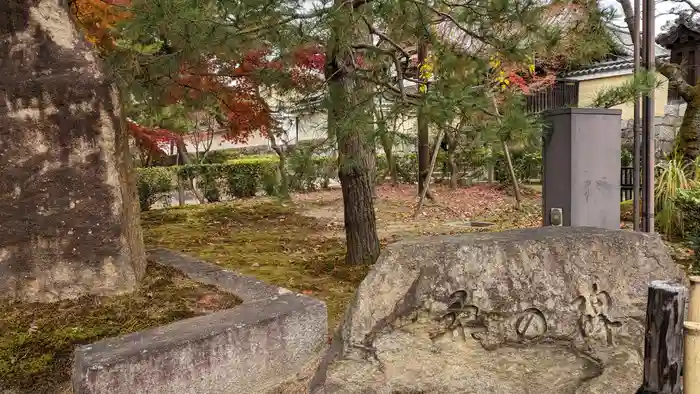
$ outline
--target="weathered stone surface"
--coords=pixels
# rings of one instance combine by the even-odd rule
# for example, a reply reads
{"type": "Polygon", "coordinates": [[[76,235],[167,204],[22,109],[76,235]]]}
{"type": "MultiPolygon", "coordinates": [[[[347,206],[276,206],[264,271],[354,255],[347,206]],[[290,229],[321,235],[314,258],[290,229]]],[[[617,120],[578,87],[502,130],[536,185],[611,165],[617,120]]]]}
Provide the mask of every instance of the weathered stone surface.
{"type": "Polygon", "coordinates": [[[162,394],[228,394],[232,393],[265,394],[271,391],[278,392],[281,384],[295,381],[298,374],[317,361],[317,357],[327,340],[327,312],[325,304],[318,300],[277,287],[197,259],[164,249],[148,251],[149,260],[181,270],[192,279],[234,294],[245,302],[234,308],[152,329],[101,341],[76,349],[75,354],[72,379],[74,394],[128,394],[139,393],[162,394]]]}
{"type": "Polygon", "coordinates": [[[0,295],[30,301],[53,301],[88,294],[114,294],[131,290],[145,270],[145,255],[138,219],[138,203],[128,150],[128,140],[120,121],[121,112],[115,91],[102,73],[95,57],[74,28],[63,0],[5,0],[0,2],[0,150],[0,263],[0,295]]]}
{"type": "Polygon", "coordinates": [[[626,231],[568,227],[560,228],[543,228],[447,237],[422,238],[393,244],[383,254],[360,286],[322,366],[317,371],[314,390],[321,393],[325,376],[325,393],[442,393],[508,393],[578,394],[633,393],[641,383],[646,296],[648,282],[660,279],[684,281],[684,272],[671,261],[659,237],[626,231]]]}
{"type": "MultiPolygon", "coordinates": [[[[662,117],[658,116],[654,118],[654,126],[656,154],[657,159],[662,159],[673,150],[675,143],[675,137],[682,121],[682,115],[676,115],[678,110],[677,106],[667,106],[667,110],[666,115],[662,117]]],[[[633,120],[622,120],[621,133],[623,144],[631,150],[633,142],[633,120]]]]}

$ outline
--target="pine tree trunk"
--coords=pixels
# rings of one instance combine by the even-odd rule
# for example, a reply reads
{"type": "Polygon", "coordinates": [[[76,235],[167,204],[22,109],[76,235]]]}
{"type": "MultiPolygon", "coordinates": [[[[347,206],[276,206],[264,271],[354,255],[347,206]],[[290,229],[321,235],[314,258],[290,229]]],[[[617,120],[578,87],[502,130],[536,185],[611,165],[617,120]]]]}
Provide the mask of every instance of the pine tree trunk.
{"type": "Polygon", "coordinates": [[[428,173],[426,179],[426,187],[420,195],[418,204],[413,216],[414,219],[417,219],[423,206],[424,200],[429,190],[430,181],[434,168],[437,157],[438,151],[441,141],[443,137],[443,133],[440,129],[436,141],[436,146],[431,156],[431,160],[429,164],[428,173]]]}
{"type": "Polygon", "coordinates": [[[379,255],[379,241],[376,229],[376,222],[372,192],[371,181],[368,171],[363,171],[357,166],[350,166],[344,165],[339,173],[343,196],[346,237],[347,250],[345,263],[352,264],[374,263],[379,255]]]}
{"type": "MultiPolygon", "coordinates": [[[[418,148],[418,194],[421,195],[426,187],[426,180],[428,175],[430,163],[430,155],[429,126],[428,118],[424,108],[418,108],[417,120],[418,148]]],[[[418,46],[418,61],[419,67],[423,65],[427,58],[428,45],[425,37],[421,37],[418,46]]],[[[428,193],[428,198],[433,199],[432,195],[428,193]]]]}
{"type": "Polygon", "coordinates": [[[459,175],[459,171],[455,155],[456,155],[456,147],[455,139],[451,137],[449,133],[445,133],[444,138],[448,145],[447,150],[447,162],[449,169],[450,176],[449,185],[450,189],[456,189],[458,186],[459,175]]]}
{"type": "Polygon", "coordinates": [[[515,173],[510,154],[508,146],[506,141],[502,140],[502,146],[507,163],[508,169],[513,185],[516,202],[515,208],[520,210],[521,206],[521,197],[518,180],[515,173]]]}
{"type": "Polygon", "coordinates": [[[368,164],[371,186],[371,192],[372,198],[377,198],[376,183],[377,185],[377,168],[376,159],[377,153],[375,136],[374,135],[374,131],[371,131],[372,135],[370,140],[368,160],[368,164]]]}
{"type": "Polygon", "coordinates": [[[682,123],[676,138],[676,148],[675,153],[682,155],[685,161],[690,162],[694,161],[700,154],[700,82],[694,86],[689,84],[685,81],[685,77],[681,69],[678,65],[662,61],[657,59],[656,65],[658,72],[665,76],[669,81],[669,86],[676,88],[681,96],[687,104],[686,112],[685,112],[682,123]]]}
{"type": "Polygon", "coordinates": [[[458,187],[459,175],[459,171],[455,156],[455,149],[451,147],[448,151],[448,162],[450,169],[450,181],[449,185],[451,189],[455,189],[458,187]]]}
{"type": "Polygon", "coordinates": [[[395,159],[393,155],[393,142],[391,137],[390,137],[385,133],[380,136],[380,139],[385,155],[387,161],[388,173],[390,177],[392,186],[396,186],[398,183],[398,176],[395,159]]]}
{"type": "Polygon", "coordinates": [[[327,47],[327,56],[325,68],[325,75],[328,82],[330,103],[328,114],[328,122],[329,134],[336,136],[338,147],[339,177],[343,195],[347,252],[346,263],[351,264],[373,263],[379,256],[380,247],[376,227],[376,220],[372,195],[371,162],[371,144],[374,140],[373,131],[373,115],[371,106],[365,104],[372,92],[357,77],[354,67],[353,53],[350,49],[352,43],[370,40],[369,33],[363,29],[363,22],[357,15],[366,5],[354,6],[352,2],[341,0],[335,0],[336,6],[344,11],[336,13],[327,47]],[[352,123],[346,120],[353,119],[352,123]]]}
{"type": "Polygon", "coordinates": [[[270,133],[268,137],[270,141],[272,149],[277,153],[279,159],[278,164],[278,169],[280,177],[280,185],[279,196],[284,199],[290,199],[289,188],[289,183],[288,174],[286,168],[286,153],[284,149],[277,144],[276,138],[274,134],[270,133]]]}
{"type": "Polygon", "coordinates": [[[286,154],[282,149],[280,154],[278,153],[279,158],[278,169],[280,176],[280,187],[279,194],[281,198],[286,199],[290,199],[289,186],[289,178],[288,173],[286,169],[286,154]]]}
{"type": "MultiPolygon", "coordinates": [[[[697,159],[700,155],[700,94],[696,94],[696,98],[687,103],[687,108],[680,127],[677,138],[677,152],[683,155],[685,161],[691,162],[697,159]]],[[[695,89],[700,89],[700,84],[695,89]]]]}
{"type": "MultiPolygon", "coordinates": [[[[418,114],[417,125],[418,131],[418,175],[418,195],[422,194],[425,188],[425,184],[429,169],[430,163],[430,148],[428,120],[422,109],[418,109],[418,114]]],[[[430,198],[429,193],[428,196],[430,198]]]]}

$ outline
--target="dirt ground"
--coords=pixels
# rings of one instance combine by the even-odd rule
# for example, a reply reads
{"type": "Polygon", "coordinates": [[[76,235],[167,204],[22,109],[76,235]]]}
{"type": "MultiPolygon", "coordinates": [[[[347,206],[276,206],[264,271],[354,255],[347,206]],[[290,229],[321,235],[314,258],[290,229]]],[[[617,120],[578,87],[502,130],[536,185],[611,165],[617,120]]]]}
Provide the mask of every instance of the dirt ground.
{"type": "MultiPolygon", "coordinates": [[[[540,195],[533,191],[526,191],[521,210],[515,211],[515,199],[509,195],[509,191],[495,185],[481,185],[457,189],[438,186],[431,187],[436,201],[427,199],[418,217],[414,219],[418,199],[415,185],[402,185],[396,186],[383,185],[377,187],[377,198],[375,202],[375,210],[380,238],[398,238],[408,235],[430,235],[474,231],[493,231],[499,229],[531,227],[539,226],[541,222],[540,195]],[[473,221],[490,222],[494,225],[486,227],[473,227],[468,224],[473,221]]],[[[299,208],[299,214],[317,219],[326,223],[329,230],[329,235],[343,237],[343,206],[341,190],[328,190],[305,194],[298,194],[293,197],[294,202],[299,208]]]]}

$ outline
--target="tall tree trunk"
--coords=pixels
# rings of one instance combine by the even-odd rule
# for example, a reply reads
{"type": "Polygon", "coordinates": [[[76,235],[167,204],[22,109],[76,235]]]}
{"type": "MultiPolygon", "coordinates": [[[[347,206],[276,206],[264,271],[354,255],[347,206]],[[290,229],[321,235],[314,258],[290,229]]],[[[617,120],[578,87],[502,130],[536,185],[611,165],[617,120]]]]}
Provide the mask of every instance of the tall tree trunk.
{"type": "Polygon", "coordinates": [[[385,155],[387,162],[387,171],[390,177],[392,186],[396,186],[398,183],[398,175],[396,166],[396,162],[393,153],[393,140],[388,134],[385,129],[385,132],[380,135],[380,141],[382,145],[385,155]]]}
{"type": "Polygon", "coordinates": [[[366,5],[353,6],[353,2],[335,0],[335,4],[341,11],[335,14],[327,47],[327,56],[325,68],[325,75],[328,82],[330,103],[328,114],[328,126],[330,134],[336,136],[338,147],[339,176],[343,197],[347,253],[345,262],[349,264],[374,263],[379,255],[380,247],[376,227],[376,220],[372,195],[371,162],[371,149],[370,142],[374,140],[371,129],[373,116],[367,99],[371,94],[366,86],[360,82],[354,68],[354,54],[351,49],[352,44],[369,40],[369,34],[363,28],[362,22],[358,15],[366,5]],[[353,119],[353,123],[346,120],[353,119]]]}
{"type": "Polygon", "coordinates": [[[510,152],[507,144],[505,140],[501,140],[502,146],[506,160],[508,169],[513,185],[516,202],[515,208],[520,210],[521,206],[521,196],[519,187],[519,183],[515,173],[511,158],[510,152]]]}
{"type": "Polygon", "coordinates": [[[677,152],[683,155],[685,161],[690,162],[695,161],[700,155],[700,83],[693,88],[695,90],[693,99],[688,101],[686,110],[677,137],[677,152]]]}
{"type": "Polygon", "coordinates": [[[284,148],[278,145],[276,139],[275,135],[273,133],[269,133],[268,137],[270,141],[272,149],[277,153],[279,159],[278,164],[278,168],[280,179],[280,185],[279,196],[284,199],[290,199],[289,186],[289,179],[288,174],[286,168],[286,161],[287,153],[284,148]]]}
{"type": "Polygon", "coordinates": [[[450,189],[456,189],[458,186],[459,174],[459,170],[457,164],[456,157],[456,138],[452,138],[449,133],[445,132],[444,139],[447,143],[447,162],[449,169],[450,176],[449,185],[450,189]]]}
{"type": "MultiPolygon", "coordinates": [[[[418,194],[421,195],[426,187],[426,180],[428,175],[430,164],[430,145],[428,116],[424,108],[420,107],[417,111],[418,156],[418,194]]],[[[427,38],[423,34],[418,44],[418,59],[419,68],[426,63],[428,51],[428,45],[427,38]]],[[[427,197],[432,200],[435,198],[427,191],[427,197]]]]}
{"type": "Polygon", "coordinates": [[[694,86],[686,82],[681,68],[677,65],[657,60],[656,64],[657,70],[669,80],[669,86],[674,87],[678,90],[679,94],[687,104],[687,107],[680,128],[676,137],[676,147],[675,152],[683,157],[686,162],[691,162],[697,159],[700,155],[700,83],[694,86]]]}
{"type": "Polygon", "coordinates": [[[459,179],[459,171],[455,155],[456,155],[455,148],[450,147],[448,150],[448,163],[449,167],[450,175],[449,187],[452,189],[456,189],[458,187],[459,179]]]}
{"type": "Polygon", "coordinates": [[[425,187],[426,179],[428,174],[430,162],[430,148],[428,120],[424,110],[419,108],[417,117],[418,151],[417,160],[418,158],[418,193],[422,194],[425,187]]]}
{"type": "MultiPolygon", "coordinates": [[[[187,153],[185,142],[182,140],[177,140],[176,145],[178,156],[178,160],[181,165],[186,165],[191,164],[190,158],[187,153]]],[[[189,179],[191,190],[197,199],[201,203],[205,203],[205,198],[198,188],[197,182],[195,178],[189,179]]],[[[179,196],[179,201],[184,201],[184,187],[178,190],[179,196]]]]}
{"type": "Polygon", "coordinates": [[[413,217],[415,219],[418,217],[423,206],[424,200],[429,190],[430,181],[433,171],[439,150],[439,146],[443,137],[443,133],[442,130],[438,130],[438,135],[436,139],[436,147],[432,153],[431,160],[429,164],[428,173],[426,178],[427,180],[425,188],[420,195],[418,204],[413,217]]]}

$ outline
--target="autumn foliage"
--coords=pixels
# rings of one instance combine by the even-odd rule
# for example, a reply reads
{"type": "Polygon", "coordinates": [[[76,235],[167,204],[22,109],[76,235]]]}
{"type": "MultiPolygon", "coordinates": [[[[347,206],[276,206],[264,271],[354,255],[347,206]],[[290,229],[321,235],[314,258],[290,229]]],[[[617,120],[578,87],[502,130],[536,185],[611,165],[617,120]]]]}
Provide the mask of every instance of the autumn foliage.
{"type": "Polygon", "coordinates": [[[129,4],[129,0],[74,0],[71,4],[71,8],[77,22],[84,31],[86,38],[98,48],[107,50],[112,49],[115,43],[115,37],[113,33],[117,23],[130,17],[130,14],[125,7],[129,4]]]}
{"type": "MultiPolygon", "coordinates": [[[[159,98],[160,104],[169,105],[213,98],[218,111],[222,116],[218,119],[225,138],[235,142],[244,142],[255,133],[265,134],[274,131],[273,114],[261,92],[261,86],[273,86],[282,89],[307,89],[319,82],[325,60],[323,49],[312,45],[297,48],[282,58],[271,58],[271,49],[261,45],[260,49],[247,51],[237,59],[215,60],[214,54],[203,53],[198,64],[181,64],[178,74],[168,76],[168,85],[163,90],[165,95],[159,98]],[[274,83],[262,80],[262,75],[274,75],[274,83]]],[[[129,0],[73,0],[72,10],[87,39],[102,51],[109,52],[115,49],[118,23],[130,17],[129,0]]],[[[158,146],[181,138],[180,134],[185,134],[196,130],[180,130],[176,132],[157,127],[146,127],[129,120],[128,127],[139,147],[153,153],[163,152],[158,146]]]]}

